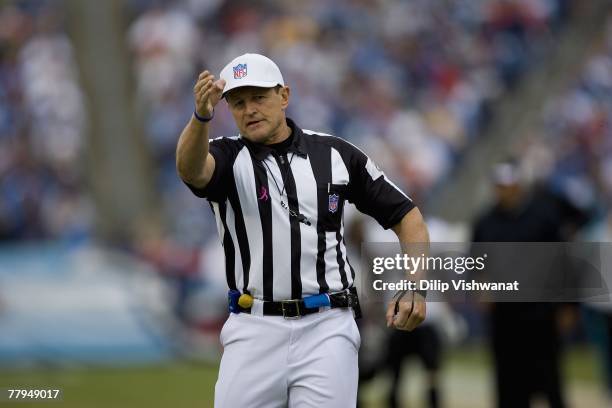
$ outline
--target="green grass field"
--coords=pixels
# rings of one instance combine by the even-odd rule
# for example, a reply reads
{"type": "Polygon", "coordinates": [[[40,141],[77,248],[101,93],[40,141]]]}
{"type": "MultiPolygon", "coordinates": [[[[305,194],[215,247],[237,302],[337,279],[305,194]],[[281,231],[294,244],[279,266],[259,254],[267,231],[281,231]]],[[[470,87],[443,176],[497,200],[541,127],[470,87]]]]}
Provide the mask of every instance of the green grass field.
{"type": "MultiPolygon", "coordinates": [[[[173,407],[179,408],[196,407],[208,408],[213,406],[212,397],[217,371],[217,366],[182,363],[176,363],[171,365],[131,368],[85,368],[60,370],[52,369],[40,369],[33,371],[0,371],[0,388],[20,387],[25,388],[60,388],[64,394],[61,402],[45,401],[45,405],[70,408],[123,407],[148,407],[152,408],[173,407]]],[[[0,403],[0,407],[41,407],[41,402],[25,402],[9,403],[0,403]]]]}
{"type": "MultiPolygon", "coordinates": [[[[217,366],[192,363],[174,363],[161,366],[130,368],[94,368],[48,369],[0,371],[0,388],[61,388],[63,392],[63,401],[27,402],[0,402],[0,407],[15,407],[19,408],[48,406],[72,408],[121,407],[138,408],[142,407],[203,408],[212,407],[212,398],[217,366]]],[[[445,407],[490,407],[492,399],[490,360],[482,348],[468,348],[448,354],[443,373],[443,387],[445,407]]],[[[595,354],[590,349],[576,348],[568,352],[564,361],[567,396],[573,407],[603,408],[607,406],[601,390],[601,380],[595,354]]],[[[413,407],[421,406],[421,391],[424,380],[420,367],[410,362],[405,366],[411,381],[407,381],[403,398],[413,407]]],[[[388,382],[384,374],[363,387],[365,406],[382,408],[388,382]]]]}

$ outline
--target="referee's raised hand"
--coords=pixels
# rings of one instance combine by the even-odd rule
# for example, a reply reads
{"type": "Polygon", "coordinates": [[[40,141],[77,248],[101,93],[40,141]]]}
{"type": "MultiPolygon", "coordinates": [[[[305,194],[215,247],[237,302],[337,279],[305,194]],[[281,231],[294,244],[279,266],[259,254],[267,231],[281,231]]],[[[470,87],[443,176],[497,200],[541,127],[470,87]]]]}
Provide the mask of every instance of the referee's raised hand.
{"type": "Polygon", "coordinates": [[[224,79],[215,80],[215,76],[206,70],[206,71],[201,72],[194,87],[194,96],[196,112],[200,117],[211,117],[215,107],[221,98],[226,82],[224,79]]]}

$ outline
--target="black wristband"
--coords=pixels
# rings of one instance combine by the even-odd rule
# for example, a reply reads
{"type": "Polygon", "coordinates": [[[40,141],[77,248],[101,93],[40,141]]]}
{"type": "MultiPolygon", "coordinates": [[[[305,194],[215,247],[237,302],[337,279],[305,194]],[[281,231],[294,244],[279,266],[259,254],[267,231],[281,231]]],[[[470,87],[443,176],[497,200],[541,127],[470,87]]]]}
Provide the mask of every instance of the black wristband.
{"type": "Polygon", "coordinates": [[[199,121],[203,123],[206,123],[210,121],[214,118],[214,110],[209,118],[206,118],[198,115],[197,111],[194,108],[194,117],[199,121]]]}
{"type": "Polygon", "coordinates": [[[414,292],[419,294],[425,299],[427,295],[427,290],[414,290],[414,292]]]}
{"type": "Polygon", "coordinates": [[[409,290],[399,290],[393,295],[393,299],[396,301],[398,301],[402,299],[408,291],[409,290]]]}
{"type": "Polygon", "coordinates": [[[399,290],[393,295],[393,299],[395,300],[394,310],[394,314],[397,314],[399,310],[399,303],[400,301],[405,295],[408,291],[409,290],[399,290]]]}

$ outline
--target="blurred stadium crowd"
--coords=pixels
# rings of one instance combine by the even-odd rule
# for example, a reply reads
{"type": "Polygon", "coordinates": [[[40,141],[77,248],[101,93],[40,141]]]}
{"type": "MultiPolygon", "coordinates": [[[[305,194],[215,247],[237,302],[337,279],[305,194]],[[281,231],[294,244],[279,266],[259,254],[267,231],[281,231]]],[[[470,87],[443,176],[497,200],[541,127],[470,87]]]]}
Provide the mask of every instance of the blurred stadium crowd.
{"type": "MultiPolygon", "coordinates": [[[[612,19],[609,19],[606,31],[590,57],[584,61],[584,65],[564,92],[551,98],[544,108],[541,121],[543,125],[539,134],[528,137],[525,144],[517,146],[517,151],[523,159],[523,167],[527,178],[533,181],[544,181],[559,193],[567,197],[576,205],[584,209],[595,209],[597,215],[595,222],[604,221],[611,208],[612,200],[612,110],[612,19]]],[[[599,238],[598,241],[609,241],[609,234],[607,239],[599,238]]]]}
{"type": "MultiPolygon", "coordinates": [[[[128,2],[126,13],[131,17],[126,40],[132,53],[139,100],[145,107],[146,136],[153,152],[163,204],[173,224],[174,235],[189,236],[197,242],[210,231],[211,223],[201,219],[201,204],[192,199],[176,179],[174,168],[175,140],[192,109],[191,90],[195,76],[204,67],[216,72],[233,56],[252,49],[267,54],[278,62],[294,92],[290,114],[302,126],[340,135],[364,146],[419,202],[447,178],[462,153],[486,125],[489,105],[513,87],[527,69],[545,56],[546,50],[569,14],[569,0],[507,1],[404,2],[398,1],[283,2],[279,1],[137,1],[128,2]],[[194,221],[204,233],[192,234],[194,221]]],[[[11,240],[90,237],[93,215],[82,167],[82,143],[87,121],[71,43],[62,24],[62,14],[51,2],[25,2],[4,6],[0,11],[0,65],[2,86],[0,96],[0,195],[0,237],[11,240]]],[[[213,126],[214,135],[231,135],[237,133],[227,111],[221,110],[213,126]]]]}
{"type": "Polygon", "coordinates": [[[75,63],[71,42],[61,25],[60,14],[50,6],[27,2],[20,6],[5,5],[0,8],[0,240],[17,241],[52,239],[79,240],[91,234],[92,204],[87,193],[82,154],[83,133],[86,126],[86,115],[83,92],[78,81],[78,68],[75,63]]]}
{"type": "MultiPolygon", "coordinates": [[[[165,273],[179,278],[180,298],[185,300],[194,279],[216,261],[218,243],[214,222],[205,203],[193,197],[176,176],[174,155],[177,138],[193,110],[192,86],[198,73],[205,68],[217,73],[234,56],[250,51],[266,54],[278,63],[293,94],[289,114],[300,126],[346,137],[369,153],[418,203],[432,197],[443,184],[451,182],[453,171],[490,121],[491,107],[518,85],[526,72],[544,61],[579,1],[565,0],[466,0],[444,1],[354,0],[293,2],[269,0],[150,1],[132,0],[125,3],[126,41],[131,57],[137,97],[144,113],[142,121],[156,171],[155,177],[160,205],[166,217],[166,230],[161,241],[135,246],[137,252],[165,273]]],[[[89,193],[83,148],[88,127],[86,101],[63,13],[53,1],[26,1],[0,4],[0,241],[7,243],[60,240],[74,244],[94,240],[95,206],[89,193]]],[[[523,168],[530,180],[543,181],[584,209],[596,207],[598,216],[589,231],[591,239],[612,240],[612,223],[608,221],[612,191],[612,24],[600,44],[565,92],[552,98],[542,113],[542,127],[516,147],[523,168]]],[[[237,134],[228,110],[218,109],[211,133],[216,136],[237,134]]],[[[179,301],[176,312],[182,319],[189,319],[179,301]]]]}

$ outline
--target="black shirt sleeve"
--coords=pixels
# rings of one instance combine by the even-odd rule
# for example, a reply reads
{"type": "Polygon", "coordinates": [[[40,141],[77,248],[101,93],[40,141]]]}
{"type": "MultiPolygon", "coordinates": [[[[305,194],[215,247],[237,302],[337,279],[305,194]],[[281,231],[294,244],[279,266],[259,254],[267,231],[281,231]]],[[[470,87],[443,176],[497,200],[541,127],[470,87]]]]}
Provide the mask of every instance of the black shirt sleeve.
{"type": "Polygon", "coordinates": [[[349,176],[349,188],[348,201],[356,205],[357,209],[375,219],[386,230],[398,224],[407,213],[416,206],[411,199],[389,180],[373,161],[359,149],[344,140],[342,150],[344,150],[343,159],[348,162],[349,176]]]}
{"type": "Polygon", "coordinates": [[[206,198],[210,201],[221,202],[227,198],[228,190],[231,180],[233,163],[239,150],[239,143],[236,139],[226,138],[217,138],[209,142],[209,151],[215,160],[215,168],[211,179],[207,185],[203,188],[197,188],[185,182],[188,188],[197,196],[202,198],[206,198]]]}

